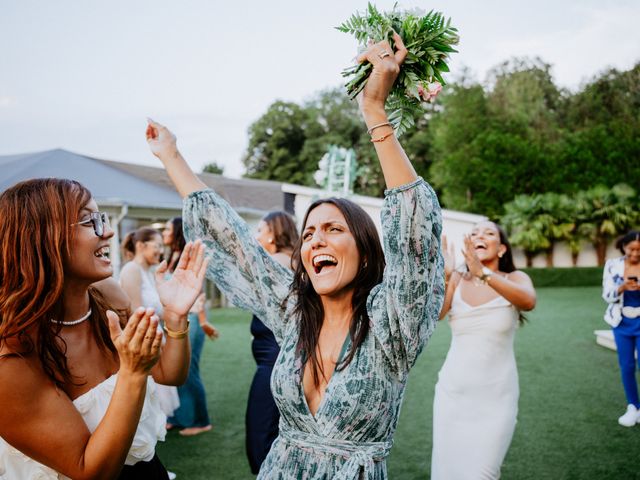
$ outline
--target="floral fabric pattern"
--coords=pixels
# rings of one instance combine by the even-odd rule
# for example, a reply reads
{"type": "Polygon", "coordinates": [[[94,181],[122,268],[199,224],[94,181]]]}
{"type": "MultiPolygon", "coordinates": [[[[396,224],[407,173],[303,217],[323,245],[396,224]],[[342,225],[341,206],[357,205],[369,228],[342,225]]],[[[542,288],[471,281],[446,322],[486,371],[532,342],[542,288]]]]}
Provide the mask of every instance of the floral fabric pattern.
{"type": "Polygon", "coordinates": [[[253,311],[272,330],[281,348],[271,379],[272,392],[281,414],[280,433],[261,468],[259,479],[387,479],[385,459],[392,445],[408,374],[437,324],[444,294],[443,260],[440,253],[441,213],[435,192],[421,178],[412,183],[386,191],[381,215],[386,265],[382,282],[370,292],[367,305],[371,329],[348,366],[332,375],[316,414],[310,414],[302,386],[303,361],[299,352],[297,320],[292,313],[295,300],[290,292],[292,272],[278,264],[258,245],[245,223],[224,200],[211,190],[196,191],[185,199],[183,211],[184,228],[187,239],[201,238],[207,247],[207,254],[210,258],[207,274],[234,305],[253,311]]]}

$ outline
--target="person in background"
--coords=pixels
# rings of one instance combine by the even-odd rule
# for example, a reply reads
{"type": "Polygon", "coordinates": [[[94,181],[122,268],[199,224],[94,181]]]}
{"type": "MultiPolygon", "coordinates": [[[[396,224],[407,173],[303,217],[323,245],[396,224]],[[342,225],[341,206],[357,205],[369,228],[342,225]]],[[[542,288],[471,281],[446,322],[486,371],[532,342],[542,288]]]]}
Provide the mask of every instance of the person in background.
{"type": "Polygon", "coordinates": [[[463,253],[466,266],[462,272],[454,271],[455,253],[443,237],[443,247],[445,262],[446,293],[441,318],[448,313],[452,336],[450,348],[436,384],[433,411],[433,448],[431,462],[431,479],[436,480],[456,480],[499,479],[503,461],[511,442],[517,419],[519,392],[518,375],[513,346],[515,333],[522,312],[534,309],[536,302],[536,294],[529,276],[515,268],[510,245],[504,231],[494,222],[487,221],[476,224],[469,235],[465,237],[463,253]]]}
{"type": "Polygon", "coordinates": [[[189,361],[188,341],[182,331],[186,328],[188,310],[201,290],[207,263],[202,244],[189,244],[177,273],[168,282],[160,279],[159,294],[169,338],[161,350],[162,334],[157,328],[159,320],[153,308],[138,308],[129,316],[129,301],[116,282],[110,279],[113,271],[109,257],[109,243],[114,234],[106,214],[100,211],[90,192],[77,181],[48,178],[30,180],[14,185],[0,195],[0,420],[0,478],[11,480],[36,478],[45,480],[74,479],[166,480],[169,476],[155,453],[156,441],[165,439],[164,418],[154,394],[157,382],[178,385],[186,378],[189,361]]]}
{"type": "MultiPolygon", "coordinates": [[[[271,393],[270,382],[272,371],[279,352],[279,348],[273,332],[255,315],[253,315],[250,329],[253,337],[252,346],[252,352],[257,365],[249,393],[246,415],[246,451],[252,474],[258,474],[262,463],[270,449],[273,442],[278,435],[279,412],[271,393]]],[[[273,211],[264,216],[257,226],[256,238],[261,246],[279,263],[287,268],[292,269],[291,260],[295,245],[298,241],[298,235],[295,223],[292,217],[283,211],[273,211]]]]}
{"type": "Polygon", "coordinates": [[[608,304],[604,317],[605,321],[611,325],[616,345],[622,381],[627,403],[627,411],[617,420],[621,426],[631,427],[640,422],[640,404],[636,376],[636,353],[640,357],[640,284],[638,280],[640,276],[640,231],[632,230],[618,240],[616,246],[621,251],[622,256],[606,261],[603,273],[603,298],[608,304]]]}
{"type": "MultiPolygon", "coordinates": [[[[207,321],[205,296],[203,292],[196,301],[189,314],[189,335],[191,347],[191,358],[188,377],[185,383],[178,387],[179,406],[167,420],[169,427],[180,429],[179,434],[183,436],[191,436],[210,431],[212,427],[209,416],[205,389],[200,374],[200,362],[205,336],[214,339],[218,337],[218,330],[207,321]]],[[[165,246],[169,248],[168,263],[168,275],[172,274],[179,261],[186,243],[183,233],[181,217],[174,217],[167,222],[162,232],[162,239],[165,246]]]]}
{"type": "MultiPolygon", "coordinates": [[[[142,227],[126,235],[122,243],[122,250],[132,259],[123,266],[120,273],[120,284],[131,301],[132,309],[142,305],[152,306],[163,323],[163,310],[156,287],[155,275],[152,270],[160,263],[163,251],[162,237],[156,229],[149,227],[142,227]]],[[[163,411],[168,418],[179,406],[179,398],[176,386],[159,385],[157,389],[158,396],[163,411]]]]}

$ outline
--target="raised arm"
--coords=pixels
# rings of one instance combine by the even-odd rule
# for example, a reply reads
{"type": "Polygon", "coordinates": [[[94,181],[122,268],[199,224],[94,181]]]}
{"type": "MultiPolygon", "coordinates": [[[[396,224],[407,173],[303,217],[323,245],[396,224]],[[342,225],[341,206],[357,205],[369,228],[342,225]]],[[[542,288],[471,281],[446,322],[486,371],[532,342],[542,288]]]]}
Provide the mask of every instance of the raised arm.
{"type": "Polygon", "coordinates": [[[152,371],[153,377],[158,383],[169,385],[182,385],[187,378],[190,361],[190,354],[188,314],[191,308],[200,294],[207,269],[208,261],[205,257],[205,246],[199,241],[187,243],[184,249],[177,266],[169,280],[165,279],[167,267],[166,261],[162,263],[156,272],[156,284],[160,300],[163,306],[163,319],[165,323],[166,342],[162,350],[161,358],[152,371]]]}
{"type": "Polygon", "coordinates": [[[163,164],[171,180],[175,186],[179,194],[184,198],[193,192],[208,188],[194,173],[177,148],[177,141],[175,135],[164,126],[148,118],[148,124],[146,132],[147,141],[153,154],[158,157],[163,164]]]}
{"type": "Polygon", "coordinates": [[[292,272],[272,258],[257,242],[245,222],[228,203],[198,179],[178,151],[176,145],[176,137],[165,127],[151,120],[147,129],[147,139],[152,151],[163,163],[180,194],[185,197],[182,216],[185,239],[202,239],[207,248],[206,253],[210,261],[207,275],[234,305],[251,311],[261,318],[279,340],[288,317],[285,312],[291,302],[286,303],[292,278],[292,272]]]}
{"type": "Polygon", "coordinates": [[[373,65],[373,69],[362,94],[359,98],[360,108],[374,145],[381,165],[387,188],[390,189],[413,182],[417,179],[416,173],[401,145],[393,133],[393,129],[389,124],[388,117],[385,110],[385,102],[407,55],[407,50],[398,34],[394,32],[395,53],[387,41],[380,42],[371,46],[356,59],[361,63],[367,61],[373,65]]]}

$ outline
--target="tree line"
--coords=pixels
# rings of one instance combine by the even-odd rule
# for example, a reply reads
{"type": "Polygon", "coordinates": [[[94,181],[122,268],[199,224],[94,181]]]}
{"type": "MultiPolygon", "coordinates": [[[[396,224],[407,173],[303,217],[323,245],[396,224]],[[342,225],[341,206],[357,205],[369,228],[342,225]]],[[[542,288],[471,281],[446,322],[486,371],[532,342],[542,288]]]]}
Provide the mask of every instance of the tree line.
{"type": "MultiPolygon", "coordinates": [[[[496,220],[506,216],[506,205],[510,202],[524,202],[522,195],[559,194],[572,198],[585,195],[595,187],[609,190],[622,182],[636,187],[640,182],[640,62],[628,71],[608,69],[586,82],[575,92],[558,87],[553,81],[550,65],[537,59],[512,59],[493,68],[482,84],[465,71],[447,85],[435,103],[428,105],[415,119],[417,127],[402,138],[402,142],[418,173],[428,179],[439,194],[443,207],[482,214],[496,220]]],[[[303,103],[277,101],[249,128],[249,146],[243,158],[247,177],[269,179],[314,186],[313,174],[321,157],[332,144],[356,149],[358,167],[355,193],[380,197],[385,187],[373,147],[360,119],[356,103],[348,100],[342,86],[317,93],[303,103]]],[[[529,252],[546,251],[544,242],[534,243],[529,252]]]]}

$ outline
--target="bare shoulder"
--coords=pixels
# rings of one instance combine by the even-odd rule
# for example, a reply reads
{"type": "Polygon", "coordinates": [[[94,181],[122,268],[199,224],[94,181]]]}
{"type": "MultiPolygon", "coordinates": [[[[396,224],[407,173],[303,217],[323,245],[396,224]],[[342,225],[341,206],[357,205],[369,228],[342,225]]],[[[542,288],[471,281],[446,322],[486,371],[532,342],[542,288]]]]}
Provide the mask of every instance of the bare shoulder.
{"type": "Polygon", "coordinates": [[[130,308],[131,302],[129,298],[118,282],[112,277],[108,278],[95,283],[91,286],[94,288],[104,297],[108,304],[114,308],[125,310],[130,308]]]}
{"type": "Polygon", "coordinates": [[[529,275],[524,272],[519,270],[514,270],[516,271],[511,272],[508,274],[508,278],[517,283],[526,285],[530,285],[532,286],[533,284],[529,275]]]}
{"type": "Polygon", "coordinates": [[[77,459],[91,435],[84,421],[65,392],[57,387],[45,373],[37,356],[33,354],[28,356],[11,355],[0,358],[0,432],[0,436],[11,445],[33,459],[58,471],[65,472],[74,472],[77,468],[77,459]]]}
{"type": "Polygon", "coordinates": [[[121,268],[120,275],[121,279],[126,277],[131,278],[140,278],[141,276],[140,269],[137,264],[133,261],[129,261],[121,268]]]}

